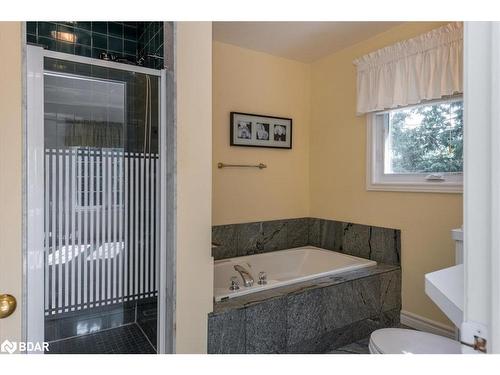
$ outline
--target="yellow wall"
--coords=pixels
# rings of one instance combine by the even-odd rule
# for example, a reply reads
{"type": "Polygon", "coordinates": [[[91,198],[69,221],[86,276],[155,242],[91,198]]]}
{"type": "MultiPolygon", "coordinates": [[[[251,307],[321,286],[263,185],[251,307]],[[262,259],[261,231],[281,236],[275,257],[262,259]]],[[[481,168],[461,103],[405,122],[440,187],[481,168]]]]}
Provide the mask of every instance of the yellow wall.
{"type": "Polygon", "coordinates": [[[222,224],[307,216],[309,212],[309,105],[310,69],[309,65],[214,41],[213,46],[213,224],[222,224]],[[229,146],[229,113],[232,111],[289,117],[293,119],[293,146],[291,150],[239,147],[229,146]],[[216,167],[217,162],[256,164],[260,162],[267,164],[268,169],[220,169],[216,167]]]}
{"type": "Polygon", "coordinates": [[[207,353],[207,314],[212,311],[213,291],[213,261],[211,255],[211,173],[212,102],[211,100],[212,88],[211,76],[212,72],[212,35],[211,22],[178,22],[176,31],[177,107],[177,257],[176,270],[177,274],[176,299],[176,353],[207,353]]]}
{"type": "Polygon", "coordinates": [[[14,314],[7,318],[0,320],[0,342],[6,339],[17,341],[21,340],[22,280],[22,128],[22,79],[21,22],[0,22],[0,49],[3,57],[0,62],[0,205],[0,294],[7,293],[14,295],[18,302],[18,307],[14,314]]]}
{"type": "Polygon", "coordinates": [[[402,229],[402,262],[403,276],[402,287],[403,309],[430,319],[450,324],[446,318],[424,293],[424,274],[454,264],[454,245],[451,239],[450,230],[462,226],[462,194],[371,192],[365,190],[366,166],[366,117],[356,117],[356,70],[352,63],[353,59],[398,41],[412,37],[442,25],[439,23],[407,23],[316,62],[312,65],[310,158],[311,208],[312,216],[402,229]]]}
{"type": "Polygon", "coordinates": [[[305,216],[310,216],[402,229],[403,310],[446,324],[450,324],[440,311],[424,294],[424,273],[454,264],[454,245],[449,231],[462,225],[462,194],[371,192],[365,190],[366,166],[366,132],[365,117],[355,117],[356,75],[353,59],[398,41],[412,37],[444,24],[423,22],[404,24],[310,64],[304,64],[217,42],[213,46],[213,224],[222,224],[305,216]],[[292,151],[229,147],[229,115],[230,111],[281,115],[294,118],[294,143],[292,151]],[[245,163],[265,162],[270,166],[267,170],[218,170],[215,165],[218,161],[245,163]]]}

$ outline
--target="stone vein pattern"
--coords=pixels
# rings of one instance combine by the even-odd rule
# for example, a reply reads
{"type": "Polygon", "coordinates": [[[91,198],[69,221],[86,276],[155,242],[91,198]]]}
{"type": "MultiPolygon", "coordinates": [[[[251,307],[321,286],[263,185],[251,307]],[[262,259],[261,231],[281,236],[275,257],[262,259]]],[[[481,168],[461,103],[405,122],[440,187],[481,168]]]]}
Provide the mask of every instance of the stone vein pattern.
{"type": "Polygon", "coordinates": [[[354,271],[253,294],[214,304],[214,312],[209,314],[208,335],[208,353],[326,353],[366,337],[375,329],[398,325],[401,306],[401,272],[400,267],[382,264],[371,268],[354,271]]]}
{"type": "Polygon", "coordinates": [[[401,233],[399,229],[386,228],[315,218],[298,218],[248,223],[213,226],[212,231],[212,241],[220,245],[213,249],[213,254],[215,260],[262,253],[310,245],[373,260],[383,264],[400,265],[401,242],[401,233]]]}

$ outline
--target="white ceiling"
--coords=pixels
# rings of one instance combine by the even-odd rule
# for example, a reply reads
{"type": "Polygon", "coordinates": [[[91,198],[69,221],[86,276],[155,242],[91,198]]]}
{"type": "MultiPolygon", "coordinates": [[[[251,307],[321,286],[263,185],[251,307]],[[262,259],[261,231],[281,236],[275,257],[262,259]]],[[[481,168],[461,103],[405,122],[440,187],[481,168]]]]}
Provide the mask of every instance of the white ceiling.
{"type": "Polygon", "coordinates": [[[339,50],[357,43],[374,35],[386,31],[402,22],[213,22],[213,40],[267,53],[274,55],[307,63],[312,62],[339,50]]]}

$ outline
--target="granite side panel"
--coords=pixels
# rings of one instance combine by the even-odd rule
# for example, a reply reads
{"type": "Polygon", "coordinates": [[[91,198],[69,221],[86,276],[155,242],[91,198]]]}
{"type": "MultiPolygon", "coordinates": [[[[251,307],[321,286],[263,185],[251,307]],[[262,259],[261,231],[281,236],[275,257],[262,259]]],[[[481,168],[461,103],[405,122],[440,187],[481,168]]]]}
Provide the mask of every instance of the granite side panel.
{"type": "Polygon", "coordinates": [[[380,285],[381,279],[379,275],[368,277],[323,288],[308,290],[298,294],[292,294],[287,297],[287,345],[290,346],[319,337],[328,332],[368,318],[376,317],[380,311],[380,285]]]}
{"type": "Polygon", "coordinates": [[[364,225],[349,223],[343,223],[343,235],[341,251],[344,253],[368,259],[371,259],[372,254],[370,241],[371,237],[371,227],[364,225]]]}
{"type": "Polygon", "coordinates": [[[216,260],[262,253],[310,245],[330,250],[342,252],[351,255],[374,260],[380,263],[395,265],[400,265],[401,242],[399,230],[316,218],[301,218],[216,226],[212,227],[212,241],[220,245],[212,250],[212,254],[216,260]]]}
{"type": "Polygon", "coordinates": [[[212,251],[215,260],[224,259],[233,257],[250,255],[304,246],[308,246],[309,218],[301,218],[297,219],[290,219],[227,225],[212,226],[212,241],[218,245],[212,251]]]}
{"type": "Polygon", "coordinates": [[[289,295],[285,297],[287,301],[287,327],[286,336],[287,346],[293,345],[305,341],[309,340],[322,334],[324,330],[323,321],[324,307],[322,302],[323,296],[323,289],[313,289],[301,293],[289,295]]]}
{"type": "Polygon", "coordinates": [[[214,315],[209,315],[208,322],[208,346],[207,350],[208,354],[240,354],[245,353],[245,345],[246,341],[245,334],[245,311],[241,309],[226,311],[225,313],[213,316],[214,315]]]}
{"type": "Polygon", "coordinates": [[[401,270],[400,269],[385,273],[380,275],[380,311],[384,312],[396,309],[401,309],[402,302],[401,297],[401,270]]]}
{"type": "Polygon", "coordinates": [[[375,227],[371,227],[371,233],[370,244],[371,254],[370,259],[374,260],[380,263],[395,265],[400,265],[400,254],[401,250],[400,243],[400,230],[387,228],[375,227]]]}
{"type": "Polygon", "coordinates": [[[292,219],[287,221],[287,237],[286,248],[290,248],[301,247],[309,245],[309,218],[300,218],[298,219],[292,219]]]}
{"type": "Polygon", "coordinates": [[[400,230],[389,228],[385,228],[366,225],[313,218],[309,218],[309,244],[315,246],[330,250],[338,251],[347,254],[376,261],[380,263],[395,265],[400,265],[401,242],[400,237],[400,230]]]}
{"type": "Polygon", "coordinates": [[[342,246],[342,223],[337,221],[328,220],[313,218],[309,218],[309,245],[336,251],[341,250],[342,246]]]}
{"type": "Polygon", "coordinates": [[[234,257],[238,256],[238,233],[236,225],[222,225],[218,226],[212,226],[212,242],[217,246],[212,249],[212,256],[216,259],[222,259],[234,257]]]}
{"type": "Polygon", "coordinates": [[[369,336],[374,331],[381,328],[396,327],[399,325],[400,310],[396,309],[382,313],[377,316],[358,321],[348,325],[325,332],[311,339],[288,345],[287,348],[287,353],[305,354],[326,353],[353,342],[360,340],[369,336]]]}
{"type": "Polygon", "coordinates": [[[284,220],[277,220],[275,221],[266,221],[262,223],[261,228],[261,232],[256,244],[257,247],[256,252],[260,253],[267,252],[282,250],[287,248],[287,243],[288,221],[284,220]]]}
{"type": "Polygon", "coordinates": [[[247,296],[216,304],[209,320],[209,353],[323,353],[366,337],[375,329],[398,325],[401,305],[401,271],[397,267],[380,265],[370,271],[366,270],[353,271],[335,279],[329,278],[316,280],[316,284],[307,281],[301,285],[284,287],[264,295],[265,299],[259,301],[257,296],[251,298],[247,296]]]}
{"type": "Polygon", "coordinates": [[[246,353],[257,353],[261,354],[268,353],[286,353],[286,301],[283,297],[254,305],[245,309],[246,325],[246,353]]]}

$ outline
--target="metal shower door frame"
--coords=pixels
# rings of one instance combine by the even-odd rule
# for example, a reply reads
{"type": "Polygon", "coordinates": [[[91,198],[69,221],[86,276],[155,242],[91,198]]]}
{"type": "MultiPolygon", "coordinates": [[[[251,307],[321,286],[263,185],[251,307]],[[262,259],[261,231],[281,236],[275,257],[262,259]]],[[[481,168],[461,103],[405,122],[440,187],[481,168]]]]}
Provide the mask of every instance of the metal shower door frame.
{"type": "Polygon", "coordinates": [[[172,117],[167,110],[167,100],[170,91],[167,87],[167,71],[158,70],[51,51],[36,46],[26,45],[25,65],[26,69],[25,88],[25,140],[24,207],[25,216],[24,251],[24,276],[23,299],[24,308],[23,325],[23,334],[25,341],[38,342],[44,341],[44,229],[44,188],[44,145],[44,57],[60,60],[140,73],[159,77],[160,81],[159,141],[160,159],[160,225],[158,270],[160,277],[158,291],[158,353],[172,353],[174,344],[174,306],[170,297],[174,294],[174,290],[167,290],[175,287],[175,267],[169,254],[175,253],[166,232],[170,226],[174,227],[174,223],[169,220],[171,215],[167,215],[167,205],[170,200],[169,195],[175,191],[175,186],[170,183],[167,174],[173,161],[167,159],[167,151],[173,146],[166,143],[175,141],[167,135],[167,117],[172,117]]]}

